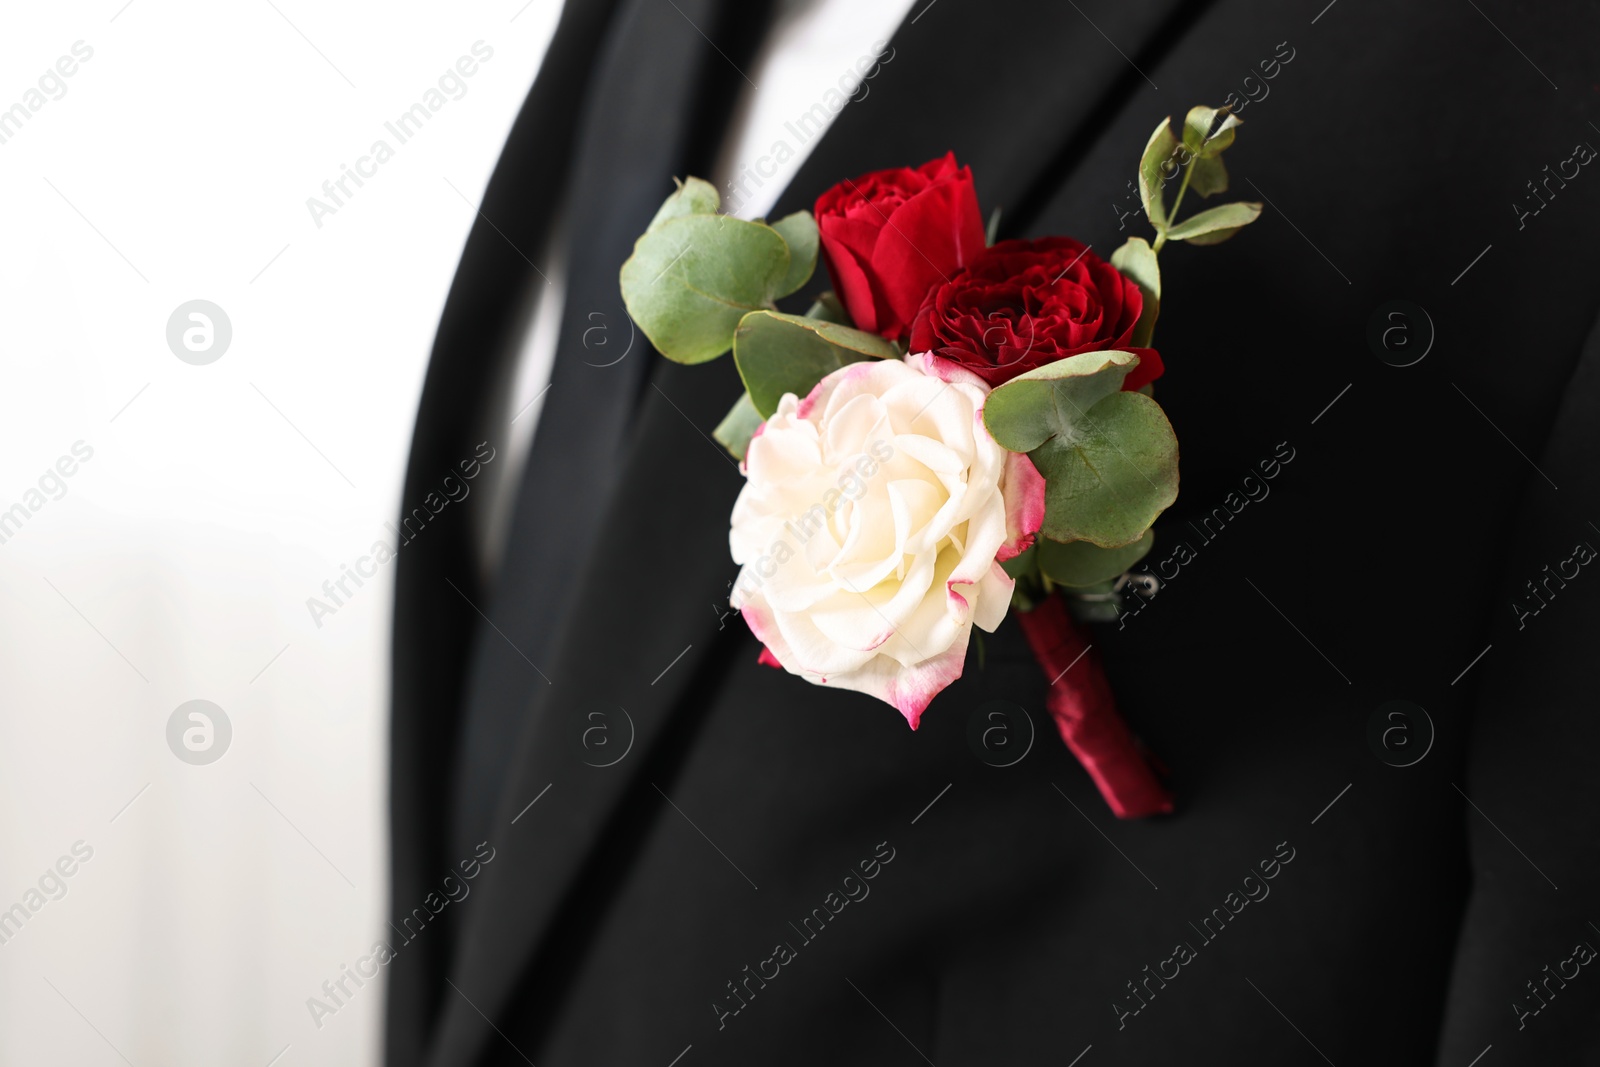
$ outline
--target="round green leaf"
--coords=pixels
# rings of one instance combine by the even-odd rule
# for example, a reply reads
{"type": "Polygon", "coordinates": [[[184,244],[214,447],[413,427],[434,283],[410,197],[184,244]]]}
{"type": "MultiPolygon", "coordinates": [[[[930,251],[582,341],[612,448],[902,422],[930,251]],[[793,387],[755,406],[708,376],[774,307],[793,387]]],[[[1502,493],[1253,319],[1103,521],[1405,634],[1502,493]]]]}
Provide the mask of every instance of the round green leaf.
{"type": "Polygon", "coordinates": [[[1228,170],[1221,156],[1201,156],[1191,162],[1190,189],[1204,198],[1227,191],[1229,180],[1228,170]]]}
{"type": "Polygon", "coordinates": [[[1198,154],[1209,136],[1217,114],[1217,109],[1203,106],[1197,106],[1189,110],[1183,123],[1182,142],[1190,154],[1198,154]]]}
{"type": "Polygon", "coordinates": [[[720,196],[715,186],[705,180],[691,176],[685,181],[679,182],[675,178],[676,190],[663,203],[647,228],[652,230],[669,219],[694,214],[715,214],[720,204],[720,196]]]}
{"type": "Polygon", "coordinates": [[[819,232],[815,221],[810,212],[801,210],[769,224],[784,240],[789,247],[790,259],[788,272],[778,285],[775,296],[781,298],[798,290],[810,279],[815,267],[819,246],[819,232]]]}
{"type": "Polygon", "coordinates": [[[713,432],[714,439],[725,447],[736,458],[744,460],[751,439],[764,420],[751,402],[747,392],[736,402],[713,432]]]}
{"type": "Polygon", "coordinates": [[[1111,263],[1120,272],[1135,282],[1144,297],[1141,315],[1130,340],[1135,347],[1146,347],[1150,345],[1160,308],[1161,292],[1161,280],[1157,255],[1143,238],[1130,237],[1127,242],[1112,254],[1111,263]]]}
{"type": "Polygon", "coordinates": [[[1233,143],[1237,127],[1243,123],[1230,110],[1205,107],[1194,107],[1186,114],[1182,137],[1184,146],[1191,155],[1198,155],[1209,158],[1217,156],[1233,143]],[[1217,118],[1222,115],[1222,121],[1218,125],[1217,118]]]}
{"type": "Polygon", "coordinates": [[[733,341],[735,362],[753,405],[763,418],[772,416],[785,392],[804,397],[823,377],[847,364],[873,358],[896,358],[897,352],[892,344],[873,334],[821,320],[769,311],[747,313],[738,325],[733,341]]]}
{"type": "Polygon", "coordinates": [[[1107,549],[1135,543],[1178,495],[1178,443],[1164,412],[1154,400],[1140,393],[1119,391],[1101,399],[1074,421],[1073,425],[1028,453],[1046,482],[1046,512],[1041,533],[1049,539],[1065,542],[1085,540],[1107,549]]]}
{"type": "Polygon", "coordinates": [[[841,325],[848,326],[852,325],[850,317],[835,293],[830,290],[822,293],[808,310],[805,317],[815,319],[819,319],[841,325]]]}
{"type": "Polygon", "coordinates": [[[789,247],[780,233],[765,225],[714,214],[692,213],[663,219],[639,238],[619,277],[626,309],[658,350],[679,363],[701,363],[728,351],[740,319],[752,310],[769,306],[790,265],[789,247]]]}
{"type": "Polygon", "coordinates": [[[983,407],[984,424],[997,442],[1012,452],[1031,452],[1052,437],[1071,433],[1083,416],[1101,399],[1120,390],[1125,376],[1138,364],[1138,356],[1128,352],[1111,350],[1078,354],[1026,373],[992,390],[983,407]]]}
{"type": "Polygon", "coordinates": [[[1202,158],[1213,159],[1218,158],[1234,141],[1237,129],[1243,121],[1230,111],[1206,140],[1201,150],[1202,158]]]}
{"type": "Polygon", "coordinates": [[[1143,536],[1133,543],[1116,548],[1102,548],[1087,541],[1078,541],[1065,544],[1042,538],[1037,543],[1039,567],[1055,584],[1075,588],[1085,588],[1109,581],[1120,575],[1148,554],[1154,543],[1153,530],[1146,530],[1143,536]]]}
{"type": "Polygon", "coordinates": [[[1147,216],[1158,230],[1166,228],[1166,219],[1163,191],[1164,183],[1175,174],[1178,166],[1175,156],[1178,143],[1172,131],[1169,119],[1164,118],[1151,136],[1141,158],[1138,171],[1138,183],[1141,200],[1147,216]]]}

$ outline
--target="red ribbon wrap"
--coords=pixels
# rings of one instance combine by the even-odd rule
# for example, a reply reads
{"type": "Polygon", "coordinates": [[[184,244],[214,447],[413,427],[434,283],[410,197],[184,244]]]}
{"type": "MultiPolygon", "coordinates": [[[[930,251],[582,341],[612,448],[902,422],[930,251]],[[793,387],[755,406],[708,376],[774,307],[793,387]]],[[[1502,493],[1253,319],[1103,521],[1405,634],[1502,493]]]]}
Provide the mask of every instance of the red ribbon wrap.
{"type": "Polygon", "coordinates": [[[1020,625],[1038,663],[1051,681],[1046,703],[1064,742],[1087,771],[1114,814],[1121,819],[1135,819],[1174,811],[1173,799],[1160,782],[1140,746],[1117,711],[1109,682],[1099,659],[1058,595],[1050,595],[1032,610],[1018,613],[1020,625]]]}

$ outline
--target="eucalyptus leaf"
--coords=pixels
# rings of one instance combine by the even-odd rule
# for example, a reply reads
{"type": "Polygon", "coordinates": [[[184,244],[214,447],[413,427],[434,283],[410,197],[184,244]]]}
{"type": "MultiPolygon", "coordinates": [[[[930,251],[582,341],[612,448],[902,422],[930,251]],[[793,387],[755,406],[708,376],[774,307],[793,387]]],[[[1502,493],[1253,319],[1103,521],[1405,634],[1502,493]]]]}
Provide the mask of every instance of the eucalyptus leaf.
{"type": "Polygon", "coordinates": [[[1189,154],[1206,158],[1216,157],[1233,143],[1237,127],[1243,122],[1227,108],[1194,107],[1187,113],[1184,124],[1183,143],[1189,154]],[[1219,125],[1217,121],[1219,115],[1223,117],[1219,125]]]}
{"type": "Polygon", "coordinates": [[[1164,183],[1176,173],[1177,163],[1174,158],[1178,143],[1173,133],[1169,119],[1164,118],[1152,134],[1141,157],[1138,174],[1140,198],[1147,216],[1158,230],[1164,230],[1167,224],[1163,189],[1164,183]]]}
{"type": "Polygon", "coordinates": [[[1079,354],[1021,375],[993,390],[982,409],[986,426],[997,442],[1011,451],[1027,452],[1046,482],[1046,512],[1041,533],[1061,543],[1086,539],[1103,548],[1116,548],[1138,540],[1178,493],[1177,440],[1160,406],[1146,394],[1121,391],[1122,381],[1139,360],[1132,352],[1111,351],[1079,354]]]}
{"type": "Polygon", "coordinates": [[[1227,191],[1229,180],[1228,170],[1221,156],[1206,156],[1202,155],[1190,164],[1190,188],[1203,198],[1227,191]]]}
{"type": "Polygon", "coordinates": [[[1176,500],[1178,486],[1178,441],[1163,411],[1153,399],[1140,393],[1120,391],[1105,397],[1075,419],[1072,426],[1028,453],[1046,482],[1046,512],[1041,534],[1056,541],[1088,541],[1103,548],[1117,548],[1138,541],[1162,512],[1176,500]]]}
{"type": "Polygon", "coordinates": [[[1080,589],[1099,585],[1117,577],[1147,555],[1154,544],[1153,530],[1146,530],[1142,537],[1130,544],[1116,548],[1101,548],[1087,541],[1077,541],[1065,544],[1043,538],[1037,542],[1038,564],[1043,573],[1055,584],[1080,589]]]}
{"type": "Polygon", "coordinates": [[[1244,226],[1256,220],[1261,215],[1262,205],[1254,202],[1234,202],[1207,209],[1192,216],[1170,229],[1167,236],[1170,240],[1189,241],[1198,244],[1216,244],[1230,237],[1244,226]]]}
{"type": "Polygon", "coordinates": [[[1229,110],[1215,131],[1208,137],[1201,150],[1201,157],[1209,159],[1218,158],[1234,141],[1237,129],[1243,122],[1229,110]]]}
{"type": "Polygon", "coordinates": [[[1215,231],[1190,238],[1185,242],[1191,245],[1198,246],[1209,246],[1219,244],[1231,238],[1238,233],[1240,228],[1234,227],[1215,231]]]}
{"type": "Polygon", "coordinates": [[[1143,238],[1131,237],[1111,256],[1111,264],[1138,286],[1143,297],[1142,312],[1130,339],[1134,347],[1149,347],[1160,308],[1161,294],[1161,280],[1157,255],[1143,238]]]}
{"type": "Polygon", "coordinates": [[[751,401],[748,393],[743,393],[713,432],[714,439],[720,443],[734,456],[742,461],[746,455],[750,441],[764,420],[751,401]]]}
{"type": "Polygon", "coordinates": [[[823,377],[847,364],[868,359],[896,358],[897,352],[892,344],[875,335],[822,320],[768,311],[755,311],[744,316],[733,337],[734,359],[754,407],[763,418],[772,416],[785,392],[804,397],[823,377]]]}
{"type": "Polygon", "coordinates": [[[779,284],[775,296],[784,297],[798,290],[810,279],[815,267],[819,245],[819,234],[817,224],[809,211],[801,210],[769,224],[784,240],[789,249],[790,259],[788,272],[779,284]]]}
{"type": "Polygon", "coordinates": [[[694,214],[715,214],[720,204],[720,196],[715,186],[705,180],[691,176],[681,183],[675,179],[676,191],[665,200],[650,223],[647,232],[669,219],[694,214]]]}
{"type": "MultiPolygon", "coordinates": [[[[621,292],[628,311],[657,349],[679,363],[699,363],[718,357],[729,348],[741,317],[753,310],[770,306],[790,267],[789,245],[777,231],[763,224],[702,212],[689,212],[665,217],[639,238],[620,272],[621,292]]],[[[687,184],[668,201],[679,200],[679,207],[695,202],[687,184]]]]}
{"type": "Polygon", "coordinates": [[[1138,363],[1138,356],[1128,352],[1109,350],[1074,355],[1018,376],[992,390],[983,407],[984,424],[996,441],[1010,451],[1030,453],[1055,436],[1072,433],[1078,421],[1102,399],[1119,391],[1126,376],[1138,363]]]}
{"type": "Polygon", "coordinates": [[[1198,155],[1210,135],[1218,110],[1210,107],[1199,106],[1189,109],[1183,124],[1182,141],[1189,153],[1198,155]]]}
{"type": "Polygon", "coordinates": [[[821,294],[806,313],[807,318],[817,319],[845,326],[851,326],[852,323],[848,313],[835,293],[830,290],[821,294]]]}

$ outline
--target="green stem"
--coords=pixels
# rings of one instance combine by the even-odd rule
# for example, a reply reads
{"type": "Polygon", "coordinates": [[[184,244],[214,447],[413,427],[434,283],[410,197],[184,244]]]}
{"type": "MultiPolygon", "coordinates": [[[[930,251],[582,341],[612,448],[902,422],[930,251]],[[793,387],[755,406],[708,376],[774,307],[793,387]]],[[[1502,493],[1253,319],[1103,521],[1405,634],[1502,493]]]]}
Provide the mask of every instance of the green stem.
{"type": "MultiPolygon", "coordinates": [[[[1177,213],[1191,180],[1194,159],[1184,166],[1184,175],[1178,192],[1166,220],[1169,225],[1176,220],[1177,213]]],[[[1158,254],[1167,240],[1167,229],[1162,227],[1152,247],[1152,251],[1158,254]]]]}

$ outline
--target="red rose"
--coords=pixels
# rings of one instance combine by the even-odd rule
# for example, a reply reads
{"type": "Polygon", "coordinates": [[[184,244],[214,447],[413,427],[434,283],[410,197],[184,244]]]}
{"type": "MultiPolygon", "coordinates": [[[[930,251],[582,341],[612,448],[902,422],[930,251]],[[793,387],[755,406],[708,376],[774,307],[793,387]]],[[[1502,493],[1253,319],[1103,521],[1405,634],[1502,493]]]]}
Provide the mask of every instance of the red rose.
{"type": "Polygon", "coordinates": [[[937,287],[922,306],[911,331],[910,352],[932,352],[974,372],[993,386],[1021,374],[1078,353],[1110,349],[1134,352],[1141,360],[1124,381],[1124,390],[1135,390],[1159,377],[1164,367],[1155,349],[1130,347],[1129,343],[1142,309],[1142,295],[1136,284],[1071,237],[1050,237],[1037,240],[1007,240],[992,246],[964,271],[937,287]]]}
{"type": "Polygon", "coordinates": [[[915,169],[899,168],[872,172],[831,187],[817,200],[814,212],[820,235],[822,252],[837,294],[857,328],[892,339],[902,338],[930,290],[983,253],[985,232],[969,168],[958,166],[952,152],[915,169]]]}

